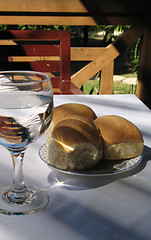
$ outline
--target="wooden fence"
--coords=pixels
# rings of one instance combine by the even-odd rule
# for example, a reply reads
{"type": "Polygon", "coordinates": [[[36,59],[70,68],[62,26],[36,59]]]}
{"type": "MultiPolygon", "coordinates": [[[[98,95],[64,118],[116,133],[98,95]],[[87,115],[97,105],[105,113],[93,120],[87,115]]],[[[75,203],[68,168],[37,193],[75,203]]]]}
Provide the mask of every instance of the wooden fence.
{"type": "Polygon", "coordinates": [[[125,50],[128,47],[140,37],[143,35],[143,27],[138,26],[134,26],[136,27],[133,27],[124,34],[116,41],[114,43],[110,44],[106,47],[98,48],[71,48],[71,60],[74,61],[92,61],[73,75],[71,77],[71,81],[79,88],[96,74],[100,71],[101,71],[101,78],[100,85],[99,94],[112,94],[113,92],[113,82],[114,66],[114,62],[115,58],[119,56],[121,52],[125,50]]]}

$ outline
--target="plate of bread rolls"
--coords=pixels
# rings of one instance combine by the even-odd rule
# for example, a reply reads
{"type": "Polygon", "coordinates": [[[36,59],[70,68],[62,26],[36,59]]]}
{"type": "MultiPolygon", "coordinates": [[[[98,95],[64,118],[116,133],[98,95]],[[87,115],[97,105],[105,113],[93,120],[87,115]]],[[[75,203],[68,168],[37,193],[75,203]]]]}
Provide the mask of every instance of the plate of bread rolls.
{"type": "Polygon", "coordinates": [[[89,106],[75,103],[65,103],[54,108],[53,118],[49,127],[46,131],[46,137],[47,143],[42,146],[39,151],[39,154],[42,160],[51,168],[64,173],[78,175],[88,175],[92,176],[116,174],[125,171],[127,171],[137,166],[142,160],[142,156],[144,145],[144,141],[141,133],[137,126],[123,117],[115,115],[106,115],[98,118],[93,110],[89,106]]]}

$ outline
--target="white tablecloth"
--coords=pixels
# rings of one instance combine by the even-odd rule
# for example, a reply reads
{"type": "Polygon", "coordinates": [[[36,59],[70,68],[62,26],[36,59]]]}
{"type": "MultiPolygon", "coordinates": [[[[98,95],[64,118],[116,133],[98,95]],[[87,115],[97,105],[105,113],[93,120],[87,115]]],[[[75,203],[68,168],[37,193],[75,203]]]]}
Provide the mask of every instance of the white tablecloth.
{"type": "MultiPolygon", "coordinates": [[[[83,103],[93,108],[98,117],[104,114],[114,114],[122,116],[131,121],[138,126],[143,135],[145,143],[144,155],[142,163],[133,170],[113,176],[85,177],[70,176],[54,172],[41,160],[38,153],[40,146],[46,142],[44,135],[29,146],[26,152],[24,162],[24,169],[25,181],[27,185],[34,185],[43,189],[47,189],[50,199],[49,205],[43,210],[37,213],[26,216],[10,216],[0,215],[0,238],[4,240],[43,240],[64,240],[68,239],[77,240],[135,240],[151,240],[151,143],[151,111],[139,100],[133,95],[98,95],[100,96],[76,95],[55,95],[54,100],[55,106],[69,102],[83,103]]],[[[0,188],[10,185],[12,178],[12,163],[8,151],[4,148],[0,146],[0,188]]]]}

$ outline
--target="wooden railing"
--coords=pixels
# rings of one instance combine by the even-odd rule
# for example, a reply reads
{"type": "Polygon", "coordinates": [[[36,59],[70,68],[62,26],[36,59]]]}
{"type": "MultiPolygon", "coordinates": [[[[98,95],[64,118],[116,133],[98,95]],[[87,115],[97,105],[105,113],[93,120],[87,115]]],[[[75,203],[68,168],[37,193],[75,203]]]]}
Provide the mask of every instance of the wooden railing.
{"type": "Polygon", "coordinates": [[[114,62],[115,58],[119,56],[121,52],[125,50],[128,47],[140,37],[143,35],[143,27],[134,26],[124,34],[116,41],[114,43],[110,44],[105,48],[106,47],[98,48],[86,48],[88,47],[80,48],[71,48],[71,61],[92,61],[83,68],[81,69],[73,75],[71,77],[71,81],[79,88],[96,74],[100,71],[101,71],[101,78],[100,85],[99,94],[112,94],[113,90],[113,82],[114,66],[114,62]]]}

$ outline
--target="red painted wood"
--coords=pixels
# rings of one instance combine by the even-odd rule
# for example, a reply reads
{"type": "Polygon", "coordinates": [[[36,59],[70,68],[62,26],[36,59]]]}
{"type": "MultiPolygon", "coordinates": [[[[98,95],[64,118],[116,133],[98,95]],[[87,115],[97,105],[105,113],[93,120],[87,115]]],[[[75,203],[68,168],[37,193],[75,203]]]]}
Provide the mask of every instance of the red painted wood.
{"type": "Polygon", "coordinates": [[[61,33],[61,37],[62,41],[60,43],[60,48],[61,64],[61,76],[62,80],[68,80],[69,82],[70,78],[70,48],[67,46],[70,46],[70,36],[69,32],[62,31],[61,33]]]}
{"type": "Polygon", "coordinates": [[[0,39],[9,39],[13,40],[18,45],[14,46],[0,46],[0,62],[1,62],[0,66],[6,70],[14,70],[12,69],[21,70],[31,70],[43,72],[49,72],[55,74],[57,73],[56,77],[51,78],[53,88],[60,89],[60,93],[65,94],[73,94],[71,89],[71,85],[70,72],[70,31],[51,30],[53,31],[35,30],[13,30],[9,31],[0,31],[0,39]],[[48,56],[60,56],[60,61],[46,61],[42,57],[40,61],[30,62],[13,62],[13,58],[10,56],[41,56],[39,57],[48,56]],[[7,66],[5,65],[7,61],[7,66]]]}
{"type": "Polygon", "coordinates": [[[58,62],[46,61],[39,61],[35,62],[30,62],[31,69],[35,71],[48,72],[55,73],[59,73],[60,75],[61,65],[60,67],[60,62],[56,61],[58,62]]]}
{"type": "Polygon", "coordinates": [[[53,86],[53,88],[59,88],[60,90],[61,86],[61,81],[60,77],[51,77],[51,81],[53,86]]]}
{"type": "Polygon", "coordinates": [[[22,46],[27,56],[60,56],[60,46],[58,45],[49,45],[47,44],[43,45],[39,44],[39,45],[36,44],[32,45],[34,44],[25,45],[23,44],[22,46]]]}
{"type": "Polygon", "coordinates": [[[47,40],[51,39],[49,40],[59,40],[61,37],[62,32],[67,32],[69,31],[51,30],[52,31],[44,30],[10,30],[10,35],[11,33],[13,37],[14,36],[15,39],[25,39],[29,40],[30,39],[43,40],[43,39],[47,40]]]}

